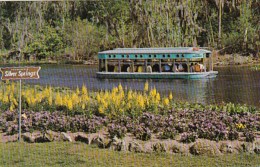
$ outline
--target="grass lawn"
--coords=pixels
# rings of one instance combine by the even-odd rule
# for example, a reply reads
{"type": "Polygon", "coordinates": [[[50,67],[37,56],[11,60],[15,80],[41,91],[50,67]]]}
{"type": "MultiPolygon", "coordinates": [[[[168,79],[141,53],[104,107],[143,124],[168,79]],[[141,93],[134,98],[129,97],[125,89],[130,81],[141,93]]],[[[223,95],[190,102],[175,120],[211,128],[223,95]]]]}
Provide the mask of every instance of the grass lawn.
{"type": "Polygon", "coordinates": [[[260,155],[228,155],[217,157],[193,156],[185,156],[165,154],[147,154],[129,153],[117,152],[105,149],[101,149],[81,143],[51,142],[53,143],[40,143],[36,144],[18,143],[0,143],[0,166],[19,166],[24,167],[33,166],[75,166],[132,166],[188,166],[220,166],[218,167],[227,166],[260,166],[260,155]]]}

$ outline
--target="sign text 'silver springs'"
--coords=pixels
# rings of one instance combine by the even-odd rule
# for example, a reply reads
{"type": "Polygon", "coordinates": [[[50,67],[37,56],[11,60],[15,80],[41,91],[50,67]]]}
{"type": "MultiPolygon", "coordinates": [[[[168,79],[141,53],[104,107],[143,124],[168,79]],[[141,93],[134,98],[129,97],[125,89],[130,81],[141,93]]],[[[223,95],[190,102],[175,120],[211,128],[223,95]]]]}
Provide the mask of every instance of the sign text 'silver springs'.
{"type": "Polygon", "coordinates": [[[4,68],[1,68],[2,76],[1,80],[11,80],[28,79],[39,79],[39,75],[38,73],[41,67],[8,67],[4,68]]]}

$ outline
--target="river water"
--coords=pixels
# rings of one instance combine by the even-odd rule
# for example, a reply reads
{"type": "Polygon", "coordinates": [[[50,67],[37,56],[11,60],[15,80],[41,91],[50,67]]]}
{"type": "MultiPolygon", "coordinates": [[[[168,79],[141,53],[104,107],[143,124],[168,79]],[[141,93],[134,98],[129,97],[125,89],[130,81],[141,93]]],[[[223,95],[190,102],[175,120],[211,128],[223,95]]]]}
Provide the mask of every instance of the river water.
{"type": "Polygon", "coordinates": [[[97,66],[69,65],[41,65],[40,80],[26,80],[27,83],[44,85],[59,86],[64,86],[72,88],[80,87],[84,84],[87,86],[88,90],[101,90],[110,89],[120,83],[125,88],[135,90],[143,90],[144,84],[147,80],[150,87],[156,87],[156,89],[164,95],[166,95],[171,92],[176,100],[183,100],[191,102],[197,102],[205,104],[210,104],[212,103],[217,104],[223,102],[229,102],[247,104],[260,107],[260,72],[250,70],[249,67],[223,67],[215,68],[215,70],[219,71],[219,75],[213,79],[209,79],[187,80],[183,79],[165,80],[156,80],[152,79],[148,80],[132,79],[125,80],[111,79],[100,79],[96,78],[97,66]]]}

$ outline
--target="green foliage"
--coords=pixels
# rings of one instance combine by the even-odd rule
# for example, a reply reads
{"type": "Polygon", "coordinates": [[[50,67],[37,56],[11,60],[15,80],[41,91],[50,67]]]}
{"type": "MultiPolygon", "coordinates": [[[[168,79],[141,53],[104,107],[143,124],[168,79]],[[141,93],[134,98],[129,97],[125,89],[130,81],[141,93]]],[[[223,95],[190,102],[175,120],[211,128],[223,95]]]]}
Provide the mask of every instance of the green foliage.
{"type": "Polygon", "coordinates": [[[31,55],[33,55],[35,54],[38,59],[43,59],[53,57],[56,55],[54,54],[62,53],[64,48],[64,46],[62,38],[62,34],[58,32],[58,30],[49,26],[45,26],[45,27],[39,30],[39,32],[34,35],[34,37],[31,43],[30,42],[26,48],[25,47],[25,52],[31,55]]]}
{"type": "Polygon", "coordinates": [[[93,59],[98,51],[120,47],[139,47],[194,46],[206,46],[215,48],[222,45],[222,52],[250,54],[248,53],[258,54],[260,45],[259,26],[260,15],[259,0],[223,1],[200,0],[172,1],[159,0],[141,1],[134,0],[130,1],[118,1],[110,0],[108,1],[72,1],[50,2],[4,2],[0,4],[0,49],[6,49],[10,51],[16,51],[21,50],[22,55],[33,54],[39,59],[46,58],[50,58],[59,60],[63,59],[62,55],[67,55],[70,60],[80,60],[93,59]]]}

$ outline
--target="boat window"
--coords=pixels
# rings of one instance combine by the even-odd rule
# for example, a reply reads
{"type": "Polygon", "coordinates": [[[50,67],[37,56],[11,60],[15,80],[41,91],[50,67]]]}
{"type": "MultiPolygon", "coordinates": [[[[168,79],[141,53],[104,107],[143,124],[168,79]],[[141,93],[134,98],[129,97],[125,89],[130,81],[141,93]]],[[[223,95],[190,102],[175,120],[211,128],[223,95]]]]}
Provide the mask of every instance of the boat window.
{"type": "Polygon", "coordinates": [[[122,58],[124,58],[124,55],[122,55],[122,58]]]}
{"type": "Polygon", "coordinates": [[[155,58],[158,56],[154,55],[154,59],[155,58]]]}
{"type": "Polygon", "coordinates": [[[151,55],[148,56],[151,58],[151,55]]]}
{"type": "Polygon", "coordinates": [[[184,57],[184,54],[182,54],[182,57],[184,57]]]}
{"type": "Polygon", "coordinates": [[[126,55],[127,58],[129,58],[129,55],[126,55]]]}
{"type": "Polygon", "coordinates": [[[109,55],[109,58],[111,58],[111,55],[109,55]]]}
{"type": "Polygon", "coordinates": [[[163,58],[165,58],[165,55],[163,55],[163,58]]]}
{"type": "Polygon", "coordinates": [[[168,55],[168,58],[170,58],[170,55],[168,55]]]}
{"type": "Polygon", "coordinates": [[[144,56],[140,55],[141,58],[144,56]]]}
{"type": "Polygon", "coordinates": [[[116,56],[117,55],[112,56],[115,58],[116,56]]]}
{"type": "Polygon", "coordinates": [[[139,55],[135,55],[136,59],[138,56],[139,55]]]}
{"type": "Polygon", "coordinates": [[[178,53],[176,56],[177,57],[179,57],[178,53]]]}

